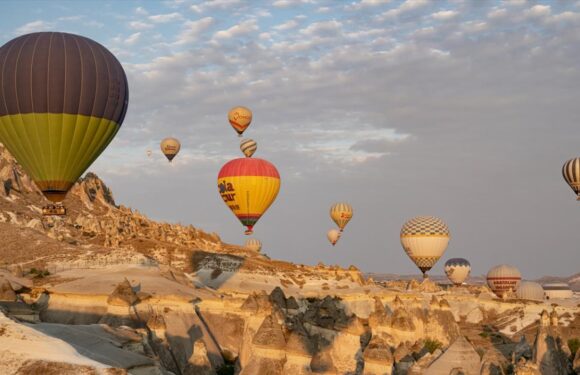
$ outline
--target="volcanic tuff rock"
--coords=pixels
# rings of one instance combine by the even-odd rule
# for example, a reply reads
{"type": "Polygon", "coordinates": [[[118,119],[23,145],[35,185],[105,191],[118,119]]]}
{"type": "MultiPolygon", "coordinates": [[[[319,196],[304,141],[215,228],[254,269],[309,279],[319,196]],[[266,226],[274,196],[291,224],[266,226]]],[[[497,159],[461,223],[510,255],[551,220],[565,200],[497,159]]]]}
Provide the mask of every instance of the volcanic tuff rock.
{"type": "Polygon", "coordinates": [[[364,357],[364,374],[368,375],[391,374],[393,370],[394,359],[390,349],[389,340],[385,338],[385,334],[379,334],[373,336],[364,350],[363,359],[364,357]]]}
{"type": "Polygon", "coordinates": [[[479,375],[481,365],[480,362],[480,357],[471,344],[463,336],[459,336],[440,357],[435,360],[424,372],[425,375],[449,374],[454,370],[460,371],[466,375],[479,375]]]}
{"type": "Polygon", "coordinates": [[[16,299],[16,294],[13,289],[9,281],[1,276],[0,281],[0,301],[15,301],[16,299]]]}

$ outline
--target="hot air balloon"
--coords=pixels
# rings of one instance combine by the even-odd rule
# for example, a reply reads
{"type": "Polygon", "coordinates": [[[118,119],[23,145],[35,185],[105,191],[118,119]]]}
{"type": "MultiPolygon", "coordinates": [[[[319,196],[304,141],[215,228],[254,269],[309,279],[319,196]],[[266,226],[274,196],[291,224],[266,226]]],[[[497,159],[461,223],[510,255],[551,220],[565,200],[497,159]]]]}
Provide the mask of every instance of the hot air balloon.
{"type": "Polygon", "coordinates": [[[341,235],[341,232],[335,229],[332,229],[327,232],[327,237],[328,239],[334,247],[341,235]]]}
{"type": "Polygon", "coordinates": [[[252,120],[252,111],[247,108],[242,106],[238,106],[231,109],[228,113],[228,119],[231,125],[241,138],[243,133],[249,126],[252,120]]]}
{"type": "Polygon", "coordinates": [[[47,199],[55,203],[61,202],[71,187],[109,144],[121,126],[128,107],[128,86],[124,70],[118,60],[104,47],[91,39],[73,34],[54,32],[38,32],[17,37],[0,47],[0,140],[25,170],[47,199]]]}
{"type": "Polygon", "coordinates": [[[422,272],[424,277],[427,277],[426,272],[432,268],[443,254],[447,248],[450,237],[449,230],[446,224],[439,218],[428,216],[418,216],[406,222],[401,229],[400,237],[401,243],[406,253],[422,272]]]}
{"type": "Polygon", "coordinates": [[[149,158],[152,156],[152,150],[148,149],[147,149],[146,153],[149,158]]]}
{"type": "Polygon", "coordinates": [[[243,139],[240,143],[240,149],[245,156],[248,157],[252,157],[255,152],[257,149],[257,144],[254,140],[250,139],[243,139]]]}
{"type": "Polygon", "coordinates": [[[351,219],[353,215],[353,210],[351,206],[347,203],[336,203],[331,206],[330,212],[330,216],[332,220],[336,223],[342,233],[344,228],[348,223],[351,219]]]}
{"type": "Polygon", "coordinates": [[[181,145],[179,141],[175,138],[170,137],[163,139],[160,144],[160,147],[162,152],[170,162],[172,161],[175,156],[179,153],[181,145]]]}
{"type": "Polygon", "coordinates": [[[221,169],[218,175],[217,183],[219,192],[224,202],[247,229],[245,234],[253,234],[253,227],[260,218],[274,201],[279,191],[280,185],[280,177],[278,172],[274,165],[265,160],[257,158],[239,158],[227,162],[221,169]]]}
{"type": "Polygon", "coordinates": [[[491,290],[499,297],[503,297],[504,293],[517,290],[518,287],[521,280],[521,272],[516,268],[509,265],[499,265],[490,269],[487,274],[487,283],[491,290]]]}
{"type": "Polygon", "coordinates": [[[562,169],[562,173],[565,180],[575,193],[577,196],[577,200],[580,200],[580,158],[575,158],[569,160],[565,162],[562,169]]]}
{"type": "Polygon", "coordinates": [[[516,291],[516,296],[520,299],[532,300],[541,301],[544,299],[544,290],[542,286],[537,282],[525,281],[521,281],[516,291]]]}
{"type": "Polygon", "coordinates": [[[469,276],[471,269],[470,262],[463,258],[451,258],[446,262],[444,266],[444,270],[448,278],[453,284],[457,285],[461,285],[469,276]]]}
{"type": "Polygon", "coordinates": [[[246,248],[252,251],[259,252],[260,252],[261,248],[262,248],[262,244],[260,240],[253,238],[249,238],[251,239],[246,240],[245,245],[246,248]]]}

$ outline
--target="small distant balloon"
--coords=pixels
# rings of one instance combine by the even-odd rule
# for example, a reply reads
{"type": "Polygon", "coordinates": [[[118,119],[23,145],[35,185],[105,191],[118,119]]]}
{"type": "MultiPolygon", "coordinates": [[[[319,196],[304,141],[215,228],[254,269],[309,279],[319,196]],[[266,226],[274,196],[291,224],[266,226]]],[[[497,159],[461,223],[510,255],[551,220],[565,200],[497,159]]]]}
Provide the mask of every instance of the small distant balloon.
{"type": "Polygon", "coordinates": [[[228,114],[228,119],[231,125],[238,134],[241,137],[244,132],[249,126],[252,120],[252,111],[247,108],[242,106],[238,106],[231,109],[228,114]]]}
{"type": "Polygon", "coordinates": [[[342,233],[338,230],[336,229],[332,229],[327,232],[327,237],[331,244],[334,246],[340,238],[341,234],[342,233]]]}
{"type": "Polygon", "coordinates": [[[577,200],[580,200],[580,158],[575,158],[569,160],[565,162],[562,169],[562,173],[565,180],[577,196],[577,200]]]}
{"type": "Polygon", "coordinates": [[[246,248],[252,251],[259,252],[261,251],[262,245],[261,241],[257,239],[253,238],[249,238],[251,239],[246,240],[245,245],[246,248]]]}
{"type": "Polygon", "coordinates": [[[460,285],[468,278],[470,274],[471,268],[470,262],[463,258],[451,258],[446,262],[444,266],[444,270],[448,278],[452,283],[456,285],[460,285]]]}
{"type": "Polygon", "coordinates": [[[179,141],[175,138],[170,137],[163,139],[160,144],[160,147],[162,152],[170,162],[172,161],[175,156],[179,153],[181,145],[179,141]]]}
{"type": "Polygon", "coordinates": [[[245,156],[248,157],[252,157],[255,152],[257,149],[257,144],[254,140],[250,139],[242,139],[240,143],[240,149],[245,156]]]}
{"type": "Polygon", "coordinates": [[[152,156],[152,151],[149,149],[147,149],[146,153],[149,158],[152,156]]]}
{"type": "Polygon", "coordinates": [[[347,203],[341,202],[343,203],[337,203],[332,206],[330,210],[330,216],[332,220],[336,223],[342,233],[345,227],[351,219],[353,215],[353,210],[351,205],[347,203]]]}

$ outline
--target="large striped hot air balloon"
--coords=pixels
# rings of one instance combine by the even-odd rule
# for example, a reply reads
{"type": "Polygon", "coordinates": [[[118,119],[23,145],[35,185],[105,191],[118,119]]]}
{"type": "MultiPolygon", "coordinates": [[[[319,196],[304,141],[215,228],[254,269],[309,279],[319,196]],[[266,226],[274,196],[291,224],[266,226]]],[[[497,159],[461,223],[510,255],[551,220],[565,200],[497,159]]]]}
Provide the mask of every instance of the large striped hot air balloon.
{"type": "Polygon", "coordinates": [[[463,258],[452,258],[447,260],[444,266],[444,271],[451,282],[456,285],[461,285],[469,276],[471,269],[470,262],[463,258]]]}
{"type": "Polygon", "coordinates": [[[490,269],[487,274],[487,283],[490,288],[498,297],[502,297],[504,293],[511,291],[516,291],[521,281],[521,272],[515,267],[506,264],[496,266],[490,269]]]}
{"type": "Polygon", "coordinates": [[[347,203],[336,203],[330,207],[330,216],[332,220],[336,223],[339,228],[341,233],[345,227],[351,219],[353,215],[353,210],[351,205],[347,203]]]}
{"type": "Polygon", "coordinates": [[[577,196],[577,200],[580,200],[580,158],[575,158],[569,160],[565,162],[562,168],[562,173],[565,180],[575,193],[577,196]]]}
{"type": "Polygon", "coordinates": [[[231,125],[241,138],[244,131],[248,128],[251,123],[252,119],[252,111],[247,108],[242,106],[238,106],[231,109],[228,113],[228,119],[231,125]]]}
{"type": "Polygon", "coordinates": [[[403,226],[401,230],[400,237],[401,243],[406,253],[422,272],[424,277],[426,277],[426,272],[432,268],[443,254],[447,248],[450,237],[449,229],[445,223],[439,218],[428,216],[420,216],[407,221],[403,226]]]}
{"type": "Polygon", "coordinates": [[[175,156],[179,153],[181,145],[178,139],[170,137],[166,137],[168,138],[165,138],[161,141],[160,146],[162,152],[170,162],[174,159],[175,156]]]}
{"type": "Polygon", "coordinates": [[[55,32],[40,32],[20,36],[0,47],[0,140],[26,171],[47,198],[53,202],[61,202],[70,188],[109,144],[119,129],[127,111],[128,101],[128,88],[125,73],[119,61],[103,46],[88,38],[71,34],[55,32]]]}
{"type": "Polygon", "coordinates": [[[230,209],[243,225],[247,227],[245,234],[253,234],[253,227],[260,218],[274,201],[279,191],[280,185],[280,177],[278,172],[274,165],[265,160],[257,158],[239,158],[227,162],[220,170],[217,181],[219,192],[223,200],[230,209]]]}

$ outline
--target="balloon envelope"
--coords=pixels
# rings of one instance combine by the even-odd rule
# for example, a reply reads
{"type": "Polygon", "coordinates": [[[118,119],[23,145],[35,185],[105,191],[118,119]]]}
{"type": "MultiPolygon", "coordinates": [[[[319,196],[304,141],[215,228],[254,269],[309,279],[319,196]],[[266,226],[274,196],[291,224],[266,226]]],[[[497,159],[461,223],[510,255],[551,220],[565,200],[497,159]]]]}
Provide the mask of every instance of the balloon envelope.
{"type": "Polygon", "coordinates": [[[330,211],[330,215],[331,219],[335,222],[342,232],[344,228],[348,223],[351,219],[353,215],[353,210],[351,205],[347,203],[342,202],[340,203],[336,203],[331,206],[330,211]]]}
{"type": "Polygon", "coordinates": [[[544,299],[544,290],[542,286],[537,282],[525,281],[521,281],[516,291],[516,296],[520,299],[532,300],[541,301],[544,299]]]}
{"type": "Polygon", "coordinates": [[[240,149],[245,156],[248,157],[252,157],[255,152],[257,149],[257,144],[254,140],[250,139],[243,139],[240,143],[240,149]]]}
{"type": "Polygon", "coordinates": [[[170,162],[172,161],[175,156],[179,153],[181,144],[180,143],[176,138],[169,137],[164,139],[160,142],[160,147],[162,152],[170,162]]]}
{"type": "Polygon", "coordinates": [[[262,248],[262,244],[260,240],[253,238],[249,238],[251,239],[246,240],[245,245],[246,248],[253,251],[260,252],[261,248],[262,248]]]}
{"type": "Polygon", "coordinates": [[[565,180],[577,196],[577,200],[580,200],[580,158],[575,158],[569,160],[565,162],[562,168],[562,173],[565,180]]]}
{"type": "Polygon", "coordinates": [[[444,270],[448,278],[453,284],[457,285],[461,285],[469,276],[471,269],[470,262],[463,258],[452,258],[445,262],[444,270]]]}
{"type": "Polygon", "coordinates": [[[517,268],[509,265],[502,264],[494,267],[489,270],[487,274],[487,283],[490,288],[499,298],[506,292],[511,291],[516,291],[521,281],[521,273],[517,268]]]}
{"type": "Polygon", "coordinates": [[[128,104],[128,87],[125,73],[119,61],[103,46],[88,38],[71,34],[55,32],[38,32],[17,37],[0,47],[0,140],[26,171],[47,198],[54,202],[62,201],[71,187],[107,146],[116,134],[124,119],[128,104]]]}
{"type": "Polygon", "coordinates": [[[445,223],[439,218],[428,216],[418,216],[406,222],[401,229],[400,238],[402,246],[407,254],[411,259],[424,274],[433,267],[446,250],[450,237],[449,229],[445,223]]]}
{"type": "Polygon", "coordinates": [[[327,232],[327,237],[328,239],[331,243],[334,246],[340,238],[341,232],[335,229],[332,229],[327,232]]]}
{"type": "Polygon", "coordinates": [[[280,188],[280,177],[278,172],[274,165],[265,160],[257,158],[242,158],[229,161],[222,167],[218,175],[217,183],[219,192],[223,200],[228,207],[247,229],[246,234],[251,234],[255,224],[275,200],[280,188]]]}
{"type": "Polygon", "coordinates": [[[251,110],[247,108],[242,106],[238,106],[231,109],[228,113],[228,119],[231,125],[240,137],[244,131],[248,128],[251,123],[253,115],[251,110]]]}

